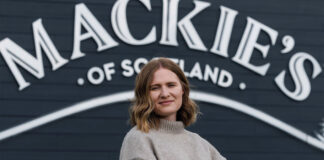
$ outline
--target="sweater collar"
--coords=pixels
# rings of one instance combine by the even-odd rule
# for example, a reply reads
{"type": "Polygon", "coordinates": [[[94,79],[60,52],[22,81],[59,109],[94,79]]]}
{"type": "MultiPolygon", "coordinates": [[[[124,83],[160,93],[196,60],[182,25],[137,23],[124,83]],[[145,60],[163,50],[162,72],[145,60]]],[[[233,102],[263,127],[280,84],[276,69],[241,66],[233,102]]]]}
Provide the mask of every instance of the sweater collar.
{"type": "Polygon", "coordinates": [[[163,119],[160,119],[159,130],[162,131],[169,133],[180,133],[184,131],[184,125],[182,121],[171,121],[163,119]]]}

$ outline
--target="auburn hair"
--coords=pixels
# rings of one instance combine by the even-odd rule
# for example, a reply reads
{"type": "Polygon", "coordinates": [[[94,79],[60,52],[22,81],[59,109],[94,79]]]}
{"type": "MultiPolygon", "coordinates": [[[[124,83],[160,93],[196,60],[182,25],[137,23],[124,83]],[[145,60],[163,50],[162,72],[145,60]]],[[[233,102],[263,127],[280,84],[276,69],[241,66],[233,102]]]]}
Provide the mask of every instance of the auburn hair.
{"type": "Polygon", "coordinates": [[[157,129],[159,127],[160,119],[158,115],[154,113],[154,104],[150,96],[150,86],[153,80],[153,76],[156,71],[160,68],[168,69],[169,70],[176,74],[180,81],[183,90],[182,105],[177,113],[177,120],[182,121],[186,127],[195,122],[197,118],[199,112],[199,108],[195,102],[189,98],[189,91],[190,93],[189,82],[183,72],[178,65],[171,60],[166,58],[158,58],[150,61],[142,68],[140,72],[137,76],[135,82],[135,90],[134,88],[135,95],[132,106],[129,108],[130,120],[131,125],[135,126],[135,124],[140,131],[147,132],[153,128],[157,129]]]}

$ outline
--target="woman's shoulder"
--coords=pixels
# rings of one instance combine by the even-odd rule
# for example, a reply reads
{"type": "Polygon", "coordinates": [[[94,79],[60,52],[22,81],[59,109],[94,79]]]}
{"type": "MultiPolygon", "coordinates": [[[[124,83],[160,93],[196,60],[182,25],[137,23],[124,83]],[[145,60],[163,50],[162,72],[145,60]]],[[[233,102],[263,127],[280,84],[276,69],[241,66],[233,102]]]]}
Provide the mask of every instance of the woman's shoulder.
{"type": "Polygon", "coordinates": [[[137,126],[133,126],[128,132],[125,136],[124,141],[127,140],[134,140],[146,138],[148,137],[148,133],[143,132],[138,129],[137,130],[137,126]]]}
{"type": "Polygon", "coordinates": [[[188,134],[194,139],[202,143],[203,145],[208,146],[210,146],[208,147],[212,146],[208,141],[197,133],[189,131],[187,131],[187,135],[188,134]]]}
{"type": "Polygon", "coordinates": [[[226,160],[226,158],[224,158],[214,146],[204,138],[197,133],[196,133],[186,130],[186,133],[191,136],[190,137],[196,141],[196,145],[201,147],[205,149],[205,150],[209,150],[211,154],[215,159],[226,160]]]}
{"type": "Polygon", "coordinates": [[[152,149],[151,140],[148,136],[148,134],[137,129],[136,125],[135,127],[131,128],[124,138],[124,141],[123,141],[120,153],[120,159],[122,160],[127,159],[137,159],[135,158],[142,159],[155,159],[154,156],[153,150],[152,149]]]}
{"type": "Polygon", "coordinates": [[[205,147],[203,148],[209,147],[210,143],[205,139],[202,137],[197,133],[187,130],[185,130],[185,133],[193,142],[194,143],[197,145],[205,147]]]}
{"type": "Polygon", "coordinates": [[[137,126],[133,126],[128,132],[125,136],[123,142],[124,143],[136,144],[147,143],[152,143],[156,137],[157,136],[155,132],[151,131],[151,130],[148,132],[147,133],[142,131],[137,128],[137,126]]]}
{"type": "Polygon", "coordinates": [[[139,135],[143,134],[139,129],[138,131],[137,126],[134,126],[127,132],[126,137],[129,136],[139,135]]]}
{"type": "Polygon", "coordinates": [[[203,138],[197,133],[187,130],[185,130],[185,134],[186,134],[192,138],[198,140],[203,141],[207,141],[203,138]]]}

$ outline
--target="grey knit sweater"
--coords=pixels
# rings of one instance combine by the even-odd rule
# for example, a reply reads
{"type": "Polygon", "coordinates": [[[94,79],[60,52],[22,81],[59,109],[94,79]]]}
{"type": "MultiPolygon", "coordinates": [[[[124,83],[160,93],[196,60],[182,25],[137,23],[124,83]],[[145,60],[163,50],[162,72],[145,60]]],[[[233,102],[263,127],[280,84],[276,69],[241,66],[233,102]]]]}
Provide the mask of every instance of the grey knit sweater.
{"type": "Polygon", "coordinates": [[[226,160],[211,144],[197,134],[184,129],[184,124],[180,121],[168,121],[162,119],[160,122],[160,126],[158,130],[154,129],[150,129],[149,133],[145,133],[137,129],[135,125],[127,134],[124,139],[121,149],[120,154],[120,160],[226,160]]]}

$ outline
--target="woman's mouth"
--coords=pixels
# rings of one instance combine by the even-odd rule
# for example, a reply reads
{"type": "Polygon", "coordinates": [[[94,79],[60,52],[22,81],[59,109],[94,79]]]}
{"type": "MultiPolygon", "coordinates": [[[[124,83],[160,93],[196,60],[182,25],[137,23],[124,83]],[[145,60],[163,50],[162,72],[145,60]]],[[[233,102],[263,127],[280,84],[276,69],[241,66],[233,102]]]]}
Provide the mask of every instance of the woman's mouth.
{"type": "Polygon", "coordinates": [[[158,103],[162,105],[167,105],[172,103],[173,101],[174,100],[169,100],[167,101],[162,101],[158,103]]]}

